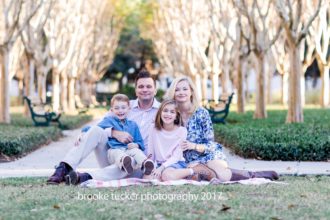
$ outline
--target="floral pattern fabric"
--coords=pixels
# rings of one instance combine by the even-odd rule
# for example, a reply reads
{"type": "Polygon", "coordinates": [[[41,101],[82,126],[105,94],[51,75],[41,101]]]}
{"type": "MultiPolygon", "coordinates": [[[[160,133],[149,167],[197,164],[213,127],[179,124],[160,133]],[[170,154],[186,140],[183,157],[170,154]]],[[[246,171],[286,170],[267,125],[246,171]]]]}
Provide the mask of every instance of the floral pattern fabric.
{"type": "Polygon", "coordinates": [[[213,125],[209,114],[207,110],[203,107],[199,107],[189,119],[186,126],[188,133],[187,140],[193,143],[199,144],[203,144],[205,146],[205,150],[202,154],[194,150],[188,150],[183,152],[183,155],[187,163],[196,163],[196,162],[205,164],[211,160],[227,160],[223,153],[221,144],[214,141],[214,134],[213,125]]]}

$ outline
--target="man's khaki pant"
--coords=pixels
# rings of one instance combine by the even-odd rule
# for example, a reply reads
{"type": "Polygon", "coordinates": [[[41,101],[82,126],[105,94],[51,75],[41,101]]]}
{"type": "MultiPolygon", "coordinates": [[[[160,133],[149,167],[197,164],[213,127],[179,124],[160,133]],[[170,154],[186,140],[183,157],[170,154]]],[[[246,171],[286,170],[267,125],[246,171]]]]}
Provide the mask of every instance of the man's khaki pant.
{"type": "MultiPolygon", "coordinates": [[[[97,126],[92,126],[84,135],[78,146],[74,146],[66,155],[62,161],[67,163],[75,170],[84,159],[85,159],[93,150],[95,154],[98,162],[101,168],[94,171],[89,172],[93,179],[106,181],[109,180],[121,179],[127,176],[126,172],[120,170],[117,165],[114,164],[110,165],[107,156],[108,147],[107,146],[108,137],[105,131],[101,128],[97,126]]],[[[137,173],[133,173],[132,176],[140,176],[141,172],[137,173]]]]}

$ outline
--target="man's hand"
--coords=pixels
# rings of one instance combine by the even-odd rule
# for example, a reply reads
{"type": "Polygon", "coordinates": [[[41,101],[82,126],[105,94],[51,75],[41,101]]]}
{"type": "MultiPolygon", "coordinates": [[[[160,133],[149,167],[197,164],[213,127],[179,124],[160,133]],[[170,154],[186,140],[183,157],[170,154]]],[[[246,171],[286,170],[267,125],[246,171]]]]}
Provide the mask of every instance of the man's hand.
{"type": "Polygon", "coordinates": [[[127,144],[132,142],[133,141],[133,137],[127,132],[122,131],[112,130],[112,137],[118,140],[119,142],[127,144]]]}
{"type": "Polygon", "coordinates": [[[139,145],[135,143],[129,143],[127,146],[129,150],[135,148],[139,148],[139,145]]]}
{"type": "Polygon", "coordinates": [[[81,132],[77,138],[74,143],[74,146],[78,146],[80,143],[85,133],[83,132],[81,132]]]}

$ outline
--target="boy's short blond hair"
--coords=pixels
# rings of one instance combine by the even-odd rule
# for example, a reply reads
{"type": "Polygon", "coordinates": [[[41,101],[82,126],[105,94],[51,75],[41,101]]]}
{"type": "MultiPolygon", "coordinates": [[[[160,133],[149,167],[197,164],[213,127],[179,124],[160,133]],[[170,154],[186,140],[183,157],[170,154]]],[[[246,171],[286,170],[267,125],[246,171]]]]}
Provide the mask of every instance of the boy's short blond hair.
{"type": "Polygon", "coordinates": [[[117,101],[127,102],[129,106],[129,99],[126,95],[122,94],[117,94],[113,96],[111,100],[111,108],[116,100],[117,101]]]}

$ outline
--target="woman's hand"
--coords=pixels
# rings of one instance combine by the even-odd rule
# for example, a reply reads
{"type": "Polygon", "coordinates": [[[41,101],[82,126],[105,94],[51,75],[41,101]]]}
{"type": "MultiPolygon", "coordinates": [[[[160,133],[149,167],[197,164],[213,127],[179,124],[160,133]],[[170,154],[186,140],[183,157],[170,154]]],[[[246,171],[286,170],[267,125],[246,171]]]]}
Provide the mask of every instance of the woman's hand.
{"type": "Polygon", "coordinates": [[[190,150],[195,150],[196,144],[188,141],[186,140],[184,141],[182,141],[180,145],[183,151],[190,150]]]}

